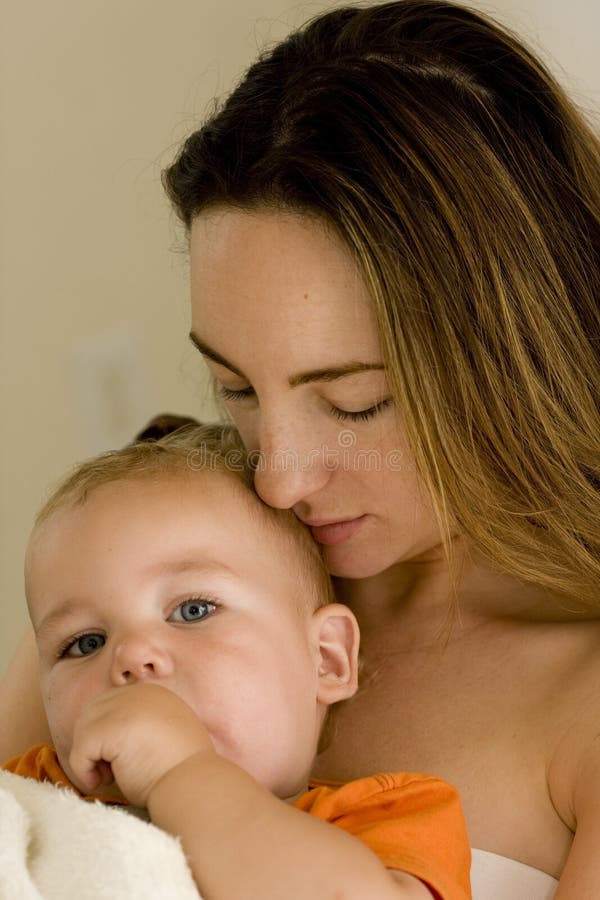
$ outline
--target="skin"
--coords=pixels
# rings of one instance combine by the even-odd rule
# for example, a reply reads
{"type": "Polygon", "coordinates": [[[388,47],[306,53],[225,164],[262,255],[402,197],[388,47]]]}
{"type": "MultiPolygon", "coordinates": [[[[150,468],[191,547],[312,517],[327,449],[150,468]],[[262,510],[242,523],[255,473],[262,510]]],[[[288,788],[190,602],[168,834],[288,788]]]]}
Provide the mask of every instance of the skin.
{"type": "MultiPolygon", "coordinates": [[[[401,872],[388,872],[373,853],[355,838],[286,804],[305,790],[326,706],[353,695],[357,686],[358,629],[351,611],[337,603],[318,607],[298,599],[298,568],[290,558],[290,541],[268,522],[255,497],[221,473],[196,473],[192,476],[118,481],[93,490],[82,504],[57,511],[33,532],[26,560],[28,601],[39,648],[42,695],[51,732],[63,769],[78,788],[146,807],[154,824],[180,837],[199,888],[209,900],[236,900],[252,896],[326,899],[342,895],[350,900],[421,900],[432,895],[418,879],[401,872]],[[277,832],[282,852],[272,854],[271,834],[277,832]]],[[[314,594],[301,583],[302,597],[314,594]]]]}
{"type": "MultiPolygon", "coordinates": [[[[213,900],[239,900],[248,896],[302,898],[361,897],[373,886],[382,900],[423,900],[432,894],[419,880],[402,872],[388,872],[372,852],[356,839],[286,804],[305,790],[326,706],[353,695],[357,686],[358,632],[354,615],[342,605],[298,601],[298,568],[290,558],[290,542],[268,522],[255,497],[221,473],[197,473],[193,476],[121,481],[96,488],[82,504],[57,511],[33,533],[26,560],[28,600],[39,649],[42,693],[50,730],[63,768],[77,787],[147,808],[154,824],[179,836],[202,895],[213,900]],[[273,855],[270,837],[276,832],[284,849],[273,855]]],[[[302,596],[313,597],[308,585],[300,585],[302,596]]]]}
{"type": "Polygon", "coordinates": [[[439,530],[426,493],[416,474],[403,430],[392,404],[370,299],[347,250],[318,223],[280,214],[261,216],[217,211],[200,217],[193,226],[191,244],[193,313],[192,336],[205,350],[204,356],[226,399],[231,393],[252,389],[252,393],[225,400],[248,449],[262,454],[254,485],[265,503],[278,508],[290,508],[304,522],[366,517],[355,539],[322,549],[330,573],[350,578],[365,578],[404,560],[438,558],[439,530]],[[358,362],[380,367],[328,380],[316,380],[290,387],[288,378],[358,362]],[[209,348],[213,348],[242,374],[209,358],[209,348]],[[365,411],[380,405],[378,412],[368,420],[365,411]]]}
{"type": "Polygon", "coordinates": [[[346,414],[375,409],[390,396],[383,369],[338,378],[297,382],[298,375],[357,362],[381,363],[381,352],[373,310],[350,253],[328,227],[317,220],[287,211],[212,209],[197,217],[191,231],[192,337],[225,394],[227,407],[249,449],[263,453],[255,488],[271,506],[290,508],[305,522],[361,519],[361,527],[340,543],[324,546],[324,559],[337,580],[338,595],[358,615],[367,670],[377,673],[362,695],[340,713],[337,738],[315,767],[319,777],[346,780],[377,770],[420,769],[440,775],[460,789],[473,846],[519,860],[561,878],[556,900],[598,896],[600,873],[592,848],[600,823],[600,758],[596,738],[600,709],[599,616],[573,612],[559,599],[492,569],[458,533],[454,537],[454,551],[459,564],[459,615],[450,632],[446,630],[451,583],[430,502],[411,463],[400,411],[388,402],[372,416],[339,420],[339,409],[346,414]],[[397,446],[404,465],[355,468],[356,453],[375,448],[383,459],[397,446]],[[325,464],[322,448],[340,448],[342,433],[351,430],[350,457],[325,464]],[[285,468],[272,462],[291,450],[298,463],[285,468]]]}
{"type": "Polygon", "coordinates": [[[148,680],[167,688],[188,704],[204,725],[217,752],[240,765],[267,788],[283,798],[292,798],[304,789],[326,705],[319,694],[320,633],[324,612],[314,613],[307,602],[301,615],[298,609],[297,570],[288,564],[289,549],[283,538],[267,526],[264,514],[248,492],[220,473],[199,473],[189,478],[120,481],[97,488],[83,504],[56,512],[34,535],[27,557],[27,591],[39,649],[42,692],[54,745],[69,776],[78,785],[81,781],[69,762],[82,709],[108,691],[148,680]],[[276,545],[279,537],[278,563],[266,565],[260,547],[276,545]],[[255,729],[256,721],[270,723],[268,728],[255,729]],[[191,560],[195,567],[176,569],[191,560]]]}

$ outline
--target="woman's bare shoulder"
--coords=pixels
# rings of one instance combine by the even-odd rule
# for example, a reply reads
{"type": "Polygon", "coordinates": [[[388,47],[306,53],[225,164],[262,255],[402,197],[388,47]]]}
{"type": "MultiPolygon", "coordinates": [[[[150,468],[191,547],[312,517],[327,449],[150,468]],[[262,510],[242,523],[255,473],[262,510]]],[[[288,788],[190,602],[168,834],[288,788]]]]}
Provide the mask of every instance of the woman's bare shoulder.
{"type": "Polygon", "coordinates": [[[560,880],[560,889],[569,897],[600,897],[600,864],[596,850],[600,823],[600,623],[587,624],[577,673],[573,673],[570,702],[565,711],[563,732],[548,766],[547,778],[551,799],[559,816],[574,833],[573,843],[560,880]]]}
{"type": "MultiPolygon", "coordinates": [[[[578,794],[582,788],[582,779],[592,779],[588,789],[593,793],[597,788],[600,811],[600,619],[594,619],[571,625],[569,652],[563,658],[563,664],[557,668],[557,676],[561,679],[557,684],[554,702],[559,711],[560,731],[548,762],[547,776],[551,799],[561,819],[575,832],[579,819],[575,811],[578,794]]],[[[600,832],[600,820],[597,827],[600,832]]]]}

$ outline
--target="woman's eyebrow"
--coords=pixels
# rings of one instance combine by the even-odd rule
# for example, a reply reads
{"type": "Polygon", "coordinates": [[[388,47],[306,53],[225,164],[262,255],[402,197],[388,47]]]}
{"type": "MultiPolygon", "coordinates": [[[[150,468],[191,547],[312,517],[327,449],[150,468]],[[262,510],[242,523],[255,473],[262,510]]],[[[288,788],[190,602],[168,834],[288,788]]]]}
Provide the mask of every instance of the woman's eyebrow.
{"type": "Polygon", "coordinates": [[[226,368],[243,379],[245,379],[245,377],[235,366],[214,350],[197,336],[193,331],[190,330],[189,337],[192,343],[201,354],[216,363],[226,368]]]}
{"type": "MultiPolygon", "coordinates": [[[[368,371],[381,370],[385,369],[384,364],[379,362],[374,363],[357,361],[353,361],[342,365],[318,369],[296,374],[288,378],[289,387],[294,387],[312,382],[331,381],[351,375],[368,371]]],[[[199,338],[192,330],[189,336],[192,343],[199,351],[204,356],[227,369],[242,379],[247,380],[245,375],[236,367],[199,338]]]]}

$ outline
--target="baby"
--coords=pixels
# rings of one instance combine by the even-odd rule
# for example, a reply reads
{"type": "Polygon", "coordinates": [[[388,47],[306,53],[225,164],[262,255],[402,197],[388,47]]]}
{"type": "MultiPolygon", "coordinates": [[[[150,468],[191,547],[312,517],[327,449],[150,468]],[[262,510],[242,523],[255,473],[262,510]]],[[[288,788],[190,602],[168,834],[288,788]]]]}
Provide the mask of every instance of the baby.
{"type": "Polygon", "coordinates": [[[398,773],[372,776],[343,786],[306,788],[328,708],[356,693],[359,630],[352,611],[335,601],[327,573],[309,534],[290,512],[267,508],[252,490],[252,479],[233,428],[185,429],[153,443],[139,443],[84,463],[53,493],[36,520],[26,556],[26,594],[39,649],[42,693],[55,748],[39,746],[6,765],[11,771],[63,784],[88,796],[144,808],[155,825],[180,838],[198,887],[206,900],[326,900],[468,899],[469,895],[469,849],[459,801],[453,788],[430,776],[398,773]]]}

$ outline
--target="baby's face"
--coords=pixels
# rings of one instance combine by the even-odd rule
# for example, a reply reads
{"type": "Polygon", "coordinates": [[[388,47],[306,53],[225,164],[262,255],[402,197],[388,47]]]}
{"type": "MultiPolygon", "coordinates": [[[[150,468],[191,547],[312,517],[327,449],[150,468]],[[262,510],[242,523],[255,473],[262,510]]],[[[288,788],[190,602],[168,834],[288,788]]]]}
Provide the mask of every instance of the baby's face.
{"type": "Polygon", "coordinates": [[[299,566],[292,558],[290,539],[267,521],[257,499],[222,473],[197,472],[189,476],[122,481],[95,489],[82,505],[57,511],[34,533],[27,557],[27,589],[40,654],[42,691],[54,742],[67,775],[73,728],[84,704],[109,689],[147,678],[170,689],[186,701],[206,725],[217,751],[250,772],[259,782],[281,797],[291,797],[301,789],[315,751],[323,711],[318,701],[319,646],[312,632],[313,602],[298,602],[299,566]]]}

